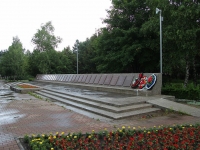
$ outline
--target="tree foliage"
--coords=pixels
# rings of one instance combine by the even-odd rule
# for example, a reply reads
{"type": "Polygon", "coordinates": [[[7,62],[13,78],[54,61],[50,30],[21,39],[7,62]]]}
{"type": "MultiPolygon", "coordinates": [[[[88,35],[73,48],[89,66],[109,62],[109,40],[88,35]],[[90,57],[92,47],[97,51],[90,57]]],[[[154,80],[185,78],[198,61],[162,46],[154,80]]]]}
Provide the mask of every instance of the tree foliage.
{"type": "MultiPolygon", "coordinates": [[[[51,22],[48,22],[40,27],[34,35],[31,42],[35,45],[33,52],[27,52],[24,58],[24,66],[29,73],[34,76],[39,73],[76,73],[77,65],[77,49],[78,51],[78,55],[79,73],[114,73],[118,72],[122,73],[129,72],[160,72],[160,42],[159,38],[160,34],[159,25],[159,15],[155,12],[157,7],[162,10],[162,15],[164,19],[162,23],[163,43],[163,49],[162,53],[163,63],[163,73],[175,77],[185,77],[185,87],[187,84],[188,78],[193,74],[194,81],[196,80],[196,76],[200,71],[200,41],[200,0],[116,0],[112,0],[112,5],[111,9],[107,10],[107,17],[103,21],[106,25],[106,27],[98,29],[98,32],[94,34],[89,38],[84,41],[76,40],[72,50],[68,47],[64,48],[61,52],[54,50],[62,40],[60,37],[54,35],[54,28],[51,22]]],[[[1,64],[7,62],[11,58],[16,56],[13,49],[22,49],[19,44],[14,44],[6,50],[0,53],[1,57],[0,62],[1,64]],[[14,56],[11,57],[11,51],[14,56]]],[[[1,65],[1,74],[16,74],[13,69],[5,69],[8,68],[12,68],[12,64],[10,67],[5,67],[1,65]]],[[[16,69],[18,64],[14,64],[16,69]]]]}
{"type": "Polygon", "coordinates": [[[37,33],[35,33],[32,39],[32,42],[35,46],[34,50],[39,50],[41,52],[51,50],[57,48],[58,44],[61,43],[62,39],[58,36],[56,37],[54,34],[54,28],[51,22],[49,21],[50,22],[45,23],[47,24],[41,25],[41,29],[39,29],[38,28],[37,33]]]}
{"type": "Polygon", "coordinates": [[[11,46],[9,46],[8,50],[4,51],[2,57],[1,61],[0,62],[1,70],[1,74],[4,76],[12,76],[15,80],[15,77],[22,78],[26,75],[26,62],[25,57],[24,50],[21,43],[19,38],[14,36],[13,41],[11,46]]]}

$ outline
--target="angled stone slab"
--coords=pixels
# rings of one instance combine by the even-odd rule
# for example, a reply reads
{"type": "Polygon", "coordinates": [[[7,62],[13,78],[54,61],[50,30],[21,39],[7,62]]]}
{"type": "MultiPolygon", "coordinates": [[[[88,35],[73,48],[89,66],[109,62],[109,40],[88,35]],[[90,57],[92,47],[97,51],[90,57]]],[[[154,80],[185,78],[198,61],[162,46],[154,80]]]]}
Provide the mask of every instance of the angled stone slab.
{"type": "Polygon", "coordinates": [[[57,81],[59,81],[60,77],[60,75],[57,75],[57,81]]]}
{"type": "Polygon", "coordinates": [[[92,74],[92,76],[89,82],[89,84],[93,84],[97,75],[96,74],[92,74]]]}
{"type": "Polygon", "coordinates": [[[46,75],[45,76],[44,74],[43,79],[46,80],[46,75]]]}
{"type": "Polygon", "coordinates": [[[64,79],[66,76],[64,73],[61,78],[61,81],[64,81],[64,79]]]}
{"type": "Polygon", "coordinates": [[[52,76],[52,80],[55,81],[56,80],[56,76],[53,74],[52,76]]]}
{"type": "Polygon", "coordinates": [[[44,75],[44,80],[48,80],[47,77],[47,75],[44,75]]]}
{"type": "Polygon", "coordinates": [[[82,74],[81,74],[78,80],[78,81],[80,84],[84,75],[82,74]]]}
{"type": "Polygon", "coordinates": [[[110,85],[110,83],[112,79],[113,75],[111,74],[107,75],[107,76],[105,80],[104,85],[110,85]]]}
{"type": "Polygon", "coordinates": [[[54,75],[56,76],[56,81],[58,81],[59,77],[59,75],[58,74],[54,75]]]}
{"type": "Polygon", "coordinates": [[[113,75],[112,79],[110,83],[110,86],[115,86],[118,80],[119,76],[120,75],[113,75]]]}
{"type": "Polygon", "coordinates": [[[52,80],[55,81],[56,79],[55,75],[52,75],[52,80]]]}
{"type": "Polygon", "coordinates": [[[86,79],[88,75],[86,74],[84,75],[83,76],[83,77],[81,81],[83,83],[87,82],[86,81],[86,79]]]}
{"type": "Polygon", "coordinates": [[[65,74],[62,80],[62,81],[66,82],[66,80],[68,76],[68,74],[65,74]]]}
{"type": "Polygon", "coordinates": [[[71,80],[71,82],[75,82],[75,80],[77,76],[77,74],[74,74],[71,80]]]}
{"type": "Polygon", "coordinates": [[[102,75],[100,74],[98,74],[95,79],[94,82],[94,84],[98,84],[102,75]]]}
{"type": "Polygon", "coordinates": [[[78,80],[80,76],[79,73],[76,77],[74,82],[78,82],[78,80]]]}
{"type": "Polygon", "coordinates": [[[67,82],[72,82],[73,76],[75,75],[71,74],[67,80],[67,82]]]}
{"type": "Polygon", "coordinates": [[[90,73],[89,76],[88,74],[85,82],[87,84],[88,84],[92,76],[90,73]]]}
{"type": "Polygon", "coordinates": [[[127,76],[124,82],[123,86],[126,87],[130,87],[131,84],[133,80],[134,76],[135,75],[127,75],[127,76]]]}
{"type": "Polygon", "coordinates": [[[64,79],[65,82],[67,82],[69,78],[70,74],[67,74],[64,79]]]}
{"type": "Polygon", "coordinates": [[[51,75],[47,75],[48,80],[51,80],[51,75]]]}
{"type": "Polygon", "coordinates": [[[58,76],[58,81],[61,81],[62,77],[62,75],[58,75],[59,77],[58,76]]]}
{"type": "Polygon", "coordinates": [[[124,75],[120,75],[116,84],[116,86],[122,86],[123,85],[126,78],[126,76],[124,75]]]}
{"type": "Polygon", "coordinates": [[[50,80],[51,80],[50,75],[47,75],[47,79],[50,80]]]}
{"type": "Polygon", "coordinates": [[[103,74],[100,79],[98,83],[99,85],[103,85],[107,76],[106,74],[103,74]]]}
{"type": "Polygon", "coordinates": [[[55,77],[56,76],[52,75],[52,80],[55,81],[55,77]]]}
{"type": "Polygon", "coordinates": [[[52,75],[49,75],[49,80],[52,80],[52,75]]]}
{"type": "Polygon", "coordinates": [[[65,82],[69,82],[69,80],[71,76],[71,74],[68,74],[66,78],[65,77],[65,82]]]}

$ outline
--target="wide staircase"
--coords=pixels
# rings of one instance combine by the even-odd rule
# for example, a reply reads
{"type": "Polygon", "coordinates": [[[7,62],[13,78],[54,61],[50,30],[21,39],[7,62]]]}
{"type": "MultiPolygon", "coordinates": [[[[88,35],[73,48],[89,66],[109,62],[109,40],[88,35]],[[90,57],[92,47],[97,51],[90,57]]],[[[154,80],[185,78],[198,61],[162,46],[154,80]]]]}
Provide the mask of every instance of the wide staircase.
{"type": "Polygon", "coordinates": [[[160,109],[159,108],[155,108],[150,104],[146,103],[146,101],[154,98],[155,97],[134,96],[127,95],[126,97],[107,97],[103,98],[93,97],[85,95],[77,94],[72,93],[63,91],[55,88],[43,88],[43,90],[37,91],[35,92],[36,94],[49,99],[58,101],[66,105],[68,109],[75,111],[79,113],[85,112],[89,113],[89,116],[92,117],[92,114],[102,116],[109,119],[122,119],[135,116],[153,113],[160,111],[160,109]]]}

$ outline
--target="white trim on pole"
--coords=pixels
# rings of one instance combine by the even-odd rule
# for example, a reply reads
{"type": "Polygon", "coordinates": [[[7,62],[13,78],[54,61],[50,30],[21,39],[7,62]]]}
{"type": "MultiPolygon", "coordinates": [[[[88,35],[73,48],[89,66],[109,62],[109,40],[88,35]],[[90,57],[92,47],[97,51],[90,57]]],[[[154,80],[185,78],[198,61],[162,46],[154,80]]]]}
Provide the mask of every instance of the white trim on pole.
{"type": "Polygon", "coordinates": [[[162,73],[162,21],[163,19],[161,14],[162,12],[163,11],[157,8],[156,9],[156,14],[160,12],[160,73],[162,73]]]}

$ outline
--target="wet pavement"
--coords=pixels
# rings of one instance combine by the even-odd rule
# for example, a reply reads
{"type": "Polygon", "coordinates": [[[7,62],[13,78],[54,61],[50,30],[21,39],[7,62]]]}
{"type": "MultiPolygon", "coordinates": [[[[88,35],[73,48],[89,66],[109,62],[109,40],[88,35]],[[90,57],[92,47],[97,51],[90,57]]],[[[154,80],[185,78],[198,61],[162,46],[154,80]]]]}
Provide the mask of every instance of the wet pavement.
{"type": "MultiPolygon", "coordinates": [[[[0,81],[0,150],[20,150],[17,143],[15,139],[19,137],[23,137],[25,135],[37,134],[63,132],[67,133],[70,132],[92,132],[92,130],[98,131],[103,130],[107,127],[107,130],[115,130],[123,126],[130,127],[142,128],[146,127],[147,128],[162,125],[189,124],[200,123],[200,118],[198,117],[189,116],[177,114],[170,114],[162,116],[147,118],[139,118],[135,117],[121,120],[102,120],[90,118],[80,113],[75,112],[65,108],[61,105],[59,105],[54,102],[38,99],[28,94],[22,94],[14,93],[9,90],[8,86],[4,86],[4,82],[0,81]]],[[[121,95],[104,92],[100,92],[82,89],[71,88],[66,86],[62,87],[63,86],[47,85],[42,85],[49,88],[60,88],[60,90],[64,90],[71,93],[78,94],[87,95],[107,99],[120,98],[124,97],[125,98],[131,95],[121,95]]]]}

